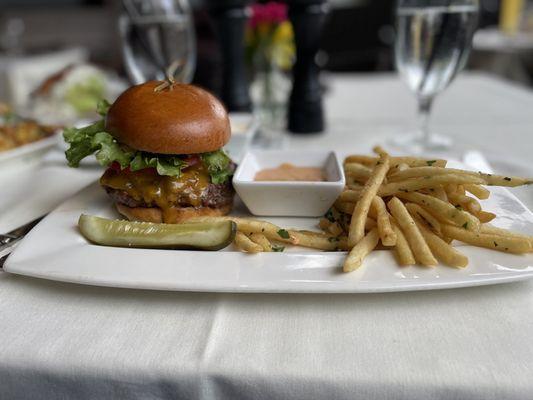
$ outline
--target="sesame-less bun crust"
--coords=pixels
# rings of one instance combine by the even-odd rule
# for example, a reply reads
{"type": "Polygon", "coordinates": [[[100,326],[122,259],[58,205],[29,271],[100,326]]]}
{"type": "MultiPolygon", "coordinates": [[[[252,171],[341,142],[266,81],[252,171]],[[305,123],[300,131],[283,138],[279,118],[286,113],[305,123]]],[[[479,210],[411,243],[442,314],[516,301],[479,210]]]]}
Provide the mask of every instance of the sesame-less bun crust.
{"type": "Polygon", "coordinates": [[[153,153],[166,154],[192,154],[208,152],[218,150],[229,141],[231,134],[230,126],[227,113],[220,101],[208,92],[198,87],[192,85],[176,83],[160,90],[154,90],[164,82],[158,81],[151,81],[131,87],[121,94],[109,109],[106,119],[106,130],[110,133],[121,143],[128,145],[134,149],[153,153]]]}
{"type": "Polygon", "coordinates": [[[232,205],[225,206],[216,208],[204,207],[195,208],[191,207],[176,208],[172,214],[168,215],[164,218],[162,210],[157,207],[129,207],[119,203],[115,203],[116,207],[119,213],[126,217],[128,220],[135,221],[140,221],[158,223],[183,223],[195,218],[208,216],[211,217],[227,215],[232,209],[232,205]]]}

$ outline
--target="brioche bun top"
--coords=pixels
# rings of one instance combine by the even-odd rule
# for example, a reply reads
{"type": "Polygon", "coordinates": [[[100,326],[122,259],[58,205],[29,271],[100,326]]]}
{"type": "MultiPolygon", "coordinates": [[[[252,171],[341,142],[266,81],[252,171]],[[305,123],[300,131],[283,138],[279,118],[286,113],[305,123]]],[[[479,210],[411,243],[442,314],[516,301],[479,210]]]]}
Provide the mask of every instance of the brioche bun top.
{"type": "Polygon", "coordinates": [[[150,81],[145,83],[131,87],[122,93],[109,109],[106,119],[106,131],[110,133],[121,143],[125,144],[134,149],[153,153],[166,154],[192,154],[208,152],[217,150],[224,146],[229,140],[231,135],[229,120],[225,109],[218,99],[208,92],[198,87],[187,84],[175,83],[159,90],[155,89],[164,82],[160,81],[150,81]]]}

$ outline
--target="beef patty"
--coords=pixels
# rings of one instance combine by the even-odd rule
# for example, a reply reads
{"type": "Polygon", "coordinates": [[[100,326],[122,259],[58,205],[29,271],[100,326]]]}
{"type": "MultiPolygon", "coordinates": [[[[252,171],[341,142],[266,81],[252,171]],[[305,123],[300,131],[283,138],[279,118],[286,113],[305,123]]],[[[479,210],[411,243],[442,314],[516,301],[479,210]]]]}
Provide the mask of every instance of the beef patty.
{"type": "MultiPolygon", "coordinates": [[[[226,183],[220,184],[216,184],[210,183],[202,194],[201,199],[201,205],[204,207],[217,208],[229,205],[233,202],[234,190],[230,179],[226,183]]],[[[157,207],[157,204],[148,204],[141,200],[137,200],[130,196],[126,191],[112,188],[107,186],[103,186],[111,198],[116,202],[132,208],[139,207],[157,207]]],[[[175,204],[179,207],[184,207],[191,206],[190,204],[175,204]]]]}

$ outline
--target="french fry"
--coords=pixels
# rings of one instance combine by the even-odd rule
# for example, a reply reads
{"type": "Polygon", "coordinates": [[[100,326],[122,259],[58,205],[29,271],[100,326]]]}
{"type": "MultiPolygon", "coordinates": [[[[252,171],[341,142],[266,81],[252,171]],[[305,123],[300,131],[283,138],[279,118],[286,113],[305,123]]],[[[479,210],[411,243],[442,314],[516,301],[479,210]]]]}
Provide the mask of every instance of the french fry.
{"type": "Polygon", "coordinates": [[[456,184],[448,184],[444,186],[445,191],[447,194],[447,196],[458,194],[458,185],[456,184]]]}
{"type": "Polygon", "coordinates": [[[379,189],[378,194],[383,197],[386,196],[393,195],[400,192],[410,192],[426,188],[438,187],[440,185],[452,183],[452,184],[469,183],[474,184],[483,183],[483,179],[479,177],[464,175],[459,175],[449,174],[447,175],[440,175],[420,177],[398,181],[390,182],[384,185],[379,189]]]}
{"type": "Polygon", "coordinates": [[[357,189],[359,190],[346,190],[341,193],[338,199],[338,200],[347,202],[351,202],[355,203],[355,202],[359,201],[360,197],[361,197],[362,189],[357,189]]]}
{"type": "Polygon", "coordinates": [[[372,230],[375,227],[377,227],[377,222],[373,219],[368,217],[365,222],[365,230],[368,231],[372,230]]]}
{"type": "Polygon", "coordinates": [[[425,167],[417,167],[402,171],[399,171],[389,176],[389,181],[394,182],[412,178],[428,176],[449,175],[455,175],[476,177],[482,179],[483,183],[484,184],[492,186],[505,186],[512,187],[526,185],[533,183],[533,179],[510,176],[504,176],[463,170],[450,168],[441,168],[434,166],[427,166],[425,167]]]}
{"type": "Polygon", "coordinates": [[[385,246],[394,246],[396,243],[396,234],[393,229],[391,225],[389,213],[387,211],[386,206],[383,200],[376,195],[372,201],[372,206],[376,215],[377,223],[378,230],[381,241],[385,246]]]}
{"type": "Polygon", "coordinates": [[[346,187],[352,189],[352,188],[356,189],[358,188],[362,189],[364,182],[357,181],[357,180],[352,177],[348,176],[346,176],[346,187]]]}
{"type": "Polygon", "coordinates": [[[463,268],[468,265],[468,258],[438,236],[429,230],[419,219],[415,219],[415,222],[434,256],[445,264],[454,267],[463,268]]]}
{"type": "Polygon", "coordinates": [[[497,186],[514,187],[532,184],[533,182],[533,178],[525,178],[513,176],[506,176],[490,174],[480,172],[479,175],[486,181],[486,185],[491,186],[497,186]]]}
{"type": "Polygon", "coordinates": [[[321,218],[319,222],[319,227],[324,231],[328,231],[329,227],[332,223],[331,221],[330,221],[326,218],[321,218]]]}
{"type": "Polygon", "coordinates": [[[245,252],[252,253],[262,252],[263,248],[258,244],[254,243],[250,238],[243,233],[237,230],[234,243],[241,250],[245,252]]]}
{"type": "Polygon", "coordinates": [[[453,239],[445,236],[441,236],[442,240],[444,240],[446,243],[451,244],[453,241],[453,239]]]}
{"type": "Polygon", "coordinates": [[[474,198],[455,192],[449,195],[449,201],[456,206],[459,205],[464,209],[471,213],[475,215],[481,211],[481,206],[479,202],[474,198]]]}
{"type": "Polygon", "coordinates": [[[260,233],[252,233],[249,237],[253,242],[261,246],[263,251],[266,252],[272,252],[272,246],[268,239],[267,240],[266,236],[260,233]]]}
{"type": "Polygon", "coordinates": [[[415,203],[406,203],[405,206],[409,212],[413,217],[417,216],[423,220],[431,229],[431,230],[435,232],[440,236],[442,235],[440,222],[431,214],[424,209],[419,205],[415,203]]]}
{"type": "Polygon", "coordinates": [[[388,155],[385,154],[380,157],[380,160],[373,171],[371,176],[367,181],[363,190],[362,190],[360,199],[356,204],[353,212],[349,230],[349,245],[354,246],[364,237],[364,227],[368,213],[372,200],[376,195],[389,168],[390,159],[388,155]]]}
{"type": "Polygon", "coordinates": [[[396,244],[394,248],[395,255],[397,260],[399,264],[403,266],[416,264],[416,261],[407,241],[407,240],[395,221],[396,220],[391,219],[392,225],[396,235],[396,244]]]}
{"type": "Polygon", "coordinates": [[[443,201],[447,202],[449,201],[448,196],[446,192],[442,186],[437,186],[435,187],[430,189],[431,193],[429,194],[443,201]]]}
{"type": "Polygon", "coordinates": [[[461,170],[448,168],[444,168],[436,166],[421,166],[417,167],[413,167],[406,170],[401,171],[397,171],[394,173],[389,175],[390,182],[400,181],[411,178],[415,178],[429,176],[445,175],[454,174],[460,174],[465,171],[461,170]]]}
{"type": "Polygon", "coordinates": [[[464,228],[468,230],[477,231],[479,230],[480,222],[476,217],[462,210],[457,209],[451,204],[440,200],[434,197],[414,192],[408,193],[398,193],[397,197],[401,198],[420,205],[441,221],[447,222],[451,222],[456,225],[464,228]]]}
{"type": "Polygon", "coordinates": [[[348,163],[344,165],[344,169],[346,176],[353,178],[359,182],[366,182],[370,176],[372,172],[372,168],[359,163],[348,163]]]}
{"type": "Polygon", "coordinates": [[[496,214],[489,212],[488,212],[481,210],[476,215],[476,216],[479,220],[482,223],[486,223],[490,222],[494,219],[496,218],[496,214]]]}
{"type": "Polygon", "coordinates": [[[339,237],[332,236],[317,232],[306,231],[300,230],[288,230],[289,233],[296,238],[298,242],[298,246],[306,247],[320,250],[331,251],[341,249],[345,250],[347,247],[346,239],[339,237]]]}
{"type": "Polygon", "coordinates": [[[373,147],[373,151],[381,157],[385,156],[389,156],[388,152],[387,152],[380,146],[378,145],[373,147]]]}
{"type": "Polygon", "coordinates": [[[321,218],[319,222],[319,226],[323,231],[331,234],[334,236],[338,236],[342,234],[343,233],[343,229],[340,225],[338,221],[333,220],[335,221],[332,222],[326,218],[321,218]]]}
{"type": "Polygon", "coordinates": [[[404,163],[398,163],[400,164],[391,165],[387,174],[387,176],[392,175],[397,172],[400,171],[407,169],[411,168],[410,167],[408,164],[404,163]]]}
{"type": "Polygon", "coordinates": [[[408,164],[404,163],[400,163],[396,165],[395,168],[397,168],[398,171],[402,171],[406,169],[408,169],[411,167],[408,164]]]}
{"type": "Polygon", "coordinates": [[[483,247],[504,252],[520,254],[531,251],[531,243],[527,239],[509,235],[508,236],[491,234],[487,233],[474,232],[451,225],[442,225],[442,231],[445,236],[479,247],[483,247]]]}
{"type": "Polygon", "coordinates": [[[476,201],[474,202],[470,202],[466,203],[466,207],[467,211],[474,215],[479,219],[479,214],[482,210],[481,209],[481,205],[476,201]]]}
{"type": "Polygon", "coordinates": [[[353,211],[355,207],[355,203],[352,202],[342,201],[339,199],[334,203],[334,207],[339,211],[346,214],[353,214],[353,211]]]}
{"type": "MultiPolygon", "coordinates": [[[[428,159],[416,157],[391,157],[390,160],[391,168],[397,165],[401,164],[405,164],[411,167],[432,166],[445,168],[447,161],[442,159],[428,159]]],[[[379,159],[378,157],[367,156],[361,155],[351,155],[346,157],[344,161],[345,164],[355,162],[363,164],[369,166],[374,166],[379,159]]]]}
{"type": "Polygon", "coordinates": [[[327,232],[334,236],[338,236],[342,234],[343,233],[343,229],[338,222],[334,222],[329,225],[327,232]]]}
{"type": "Polygon", "coordinates": [[[343,269],[344,272],[351,272],[360,267],[365,257],[377,246],[379,239],[379,234],[377,228],[374,228],[365,236],[352,248],[344,262],[343,269]]]}
{"type": "Polygon", "coordinates": [[[388,202],[388,207],[403,233],[404,233],[416,260],[422,264],[428,266],[432,266],[437,265],[437,260],[436,260],[413,219],[401,201],[398,198],[394,197],[388,202]]]}
{"type": "Polygon", "coordinates": [[[529,241],[530,245],[530,251],[533,251],[533,236],[530,236],[514,232],[509,231],[504,229],[495,227],[489,224],[482,224],[480,230],[481,233],[501,236],[506,237],[513,237],[523,239],[529,241]]]}
{"type": "Polygon", "coordinates": [[[465,190],[467,191],[479,199],[482,200],[488,199],[490,195],[490,191],[487,189],[479,185],[467,184],[465,185],[464,186],[465,190]]]}

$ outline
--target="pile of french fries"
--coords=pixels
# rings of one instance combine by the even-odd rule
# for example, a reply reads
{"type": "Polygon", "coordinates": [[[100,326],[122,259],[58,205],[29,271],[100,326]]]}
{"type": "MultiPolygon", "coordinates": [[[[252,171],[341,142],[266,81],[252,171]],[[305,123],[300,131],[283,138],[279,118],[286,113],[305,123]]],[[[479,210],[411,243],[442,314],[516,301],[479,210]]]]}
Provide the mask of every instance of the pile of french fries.
{"type": "Polygon", "coordinates": [[[450,168],[446,168],[447,160],[412,157],[392,157],[380,147],[375,147],[376,156],[351,155],[344,160],[344,169],[347,181],[346,187],[333,206],[319,223],[322,232],[316,232],[283,228],[264,221],[230,216],[198,218],[194,221],[211,221],[215,219],[229,219],[237,224],[237,232],[234,243],[241,251],[252,253],[282,251],[286,245],[301,246],[327,251],[349,251],[342,268],[346,272],[351,272],[361,266],[366,256],[375,249],[388,249],[393,251],[400,266],[412,265],[435,266],[440,262],[448,266],[461,268],[467,266],[468,258],[451,245],[456,240],[472,245],[499,251],[518,254],[533,252],[533,237],[511,232],[488,224],[497,216],[493,213],[483,210],[479,201],[489,198],[491,192],[483,185],[514,187],[533,183],[531,179],[495,175],[450,168]]]}
{"type": "Polygon", "coordinates": [[[433,160],[414,157],[392,157],[380,147],[375,147],[376,157],[353,155],[346,158],[344,162],[347,185],[332,209],[319,224],[325,232],[336,233],[345,240],[350,251],[342,267],[345,272],[355,271],[369,253],[378,247],[392,249],[399,265],[414,265],[435,266],[440,262],[449,266],[462,268],[468,265],[468,258],[450,244],[456,240],[472,245],[510,253],[522,254],[533,251],[533,238],[494,227],[488,224],[497,215],[483,210],[478,200],[488,199],[490,192],[482,185],[511,187],[530,184],[533,180],[446,168],[446,160],[437,159],[433,160]]]}

